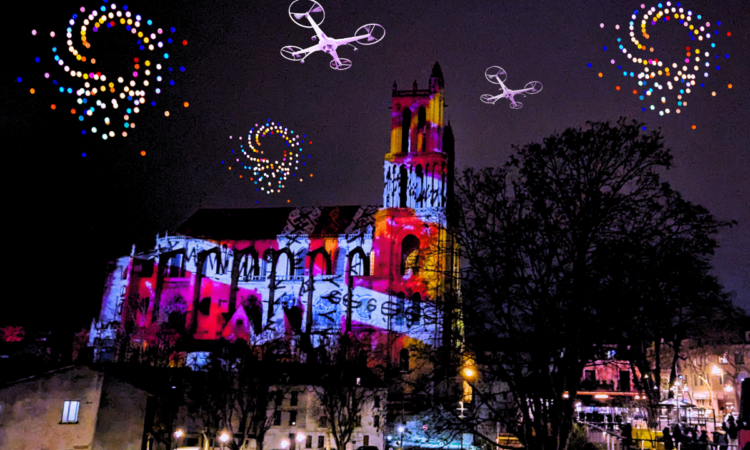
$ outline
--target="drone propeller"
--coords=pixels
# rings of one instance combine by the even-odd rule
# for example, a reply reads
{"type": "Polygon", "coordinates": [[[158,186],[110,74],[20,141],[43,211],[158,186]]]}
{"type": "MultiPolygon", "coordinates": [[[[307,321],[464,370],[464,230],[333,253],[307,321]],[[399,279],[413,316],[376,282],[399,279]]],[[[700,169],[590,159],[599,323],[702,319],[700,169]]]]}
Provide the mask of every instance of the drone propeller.
{"type": "Polygon", "coordinates": [[[289,17],[298,25],[305,28],[312,28],[317,25],[320,26],[323,22],[325,18],[325,12],[321,5],[316,0],[296,0],[289,6],[289,17]],[[306,8],[307,12],[299,12],[300,10],[304,11],[306,8]],[[302,20],[306,18],[309,20],[302,20]],[[309,21],[313,23],[306,23],[309,21]]]}
{"type": "Polygon", "coordinates": [[[363,45],[371,45],[376,43],[380,41],[384,38],[385,34],[385,30],[381,25],[372,23],[374,24],[367,24],[362,26],[356,30],[355,35],[358,39],[364,38],[364,40],[359,40],[359,43],[363,45]]]}

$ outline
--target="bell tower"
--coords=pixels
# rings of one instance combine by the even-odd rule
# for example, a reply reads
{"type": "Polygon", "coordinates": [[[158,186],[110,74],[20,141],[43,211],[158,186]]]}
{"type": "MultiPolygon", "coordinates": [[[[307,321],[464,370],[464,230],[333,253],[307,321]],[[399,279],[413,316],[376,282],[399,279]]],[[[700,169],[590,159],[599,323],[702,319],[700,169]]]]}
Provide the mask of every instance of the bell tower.
{"type": "Polygon", "coordinates": [[[450,127],[444,128],[443,116],[444,100],[444,81],[442,71],[438,63],[434,64],[427,89],[418,89],[416,80],[411,90],[398,90],[395,81],[393,87],[391,113],[392,124],[390,150],[385,156],[384,171],[384,208],[411,208],[417,210],[425,208],[446,208],[449,196],[449,177],[452,177],[452,134],[449,138],[450,143],[445,142],[445,132],[450,133],[450,127]]]}

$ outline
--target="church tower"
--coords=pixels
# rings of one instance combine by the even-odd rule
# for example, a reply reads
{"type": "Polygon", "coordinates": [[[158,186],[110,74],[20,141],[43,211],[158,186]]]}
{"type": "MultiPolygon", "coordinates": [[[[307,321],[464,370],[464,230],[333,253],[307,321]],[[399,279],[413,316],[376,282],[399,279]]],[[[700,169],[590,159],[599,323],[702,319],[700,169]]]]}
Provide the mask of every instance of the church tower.
{"type": "Polygon", "coordinates": [[[443,75],[439,63],[434,64],[427,89],[418,89],[416,80],[411,90],[398,90],[395,81],[392,93],[391,120],[391,141],[389,153],[385,155],[383,208],[445,208],[447,204],[449,185],[448,177],[453,175],[448,171],[452,149],[445,148],[443,111],[444,105],[444,84],[443,75]]]}

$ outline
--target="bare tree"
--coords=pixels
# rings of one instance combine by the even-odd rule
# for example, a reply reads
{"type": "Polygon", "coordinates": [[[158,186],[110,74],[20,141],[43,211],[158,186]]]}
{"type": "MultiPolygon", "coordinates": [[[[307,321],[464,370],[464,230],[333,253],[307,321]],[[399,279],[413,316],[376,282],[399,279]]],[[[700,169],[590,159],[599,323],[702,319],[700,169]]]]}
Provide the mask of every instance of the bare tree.
{"type": "Polygon", "coordinates": [[[462,376],[469,389],[435,405],[455,425],[495,446],[495,439],[480,431],[485,422],[503,422],[528,449],[566,449],[573,425],[574,401],[585,365],[604,356],[605,344],[623,344],[620,350],[638,366],[646,384],[656,379],[646,353],[657,337],[679,336],[672,316],[682,314],[682,325],[714,314],[716,305],[727,306],[721,288],[709,274],[709,258],[716,245],[714,234],[729,223],[715,220],[704,208],[690,203],[660,180],[660,173],[671,166],[672,156],[663,146],[660,133],[640,134],[641,124],[619,120],[617,124],[589,123],[585,129],[570,129],[536,143],[518,147],[504,167],[466,171],[457,179],[455,207],[450,211],[451,232],[465,262],[460,273],[460,314],[453,315],[463,333],[458,357],[450,358],[443,377],[460,377],[468,361],[474,361],[474,377],[462,376]],[[659,332],[647,329],[638,321],[667,299],[670,305],[659,312],[659,332]],[[456,413],[455,402],[469,390],[472,394],[469,410],[456,413]]]}
{"type": "Polygon", "coordinates": [[[320,379],[314,388],[319,404],[321,412],[334,439],[337,449],[344,450],[352,438],[355,429],[361,426],[362,414],[366,407],[374,401],[374,397],[384,390],[380,382],[365,365],[361,357],[363,349],[356,340],[345,334],[339,337],[338,342],[330,352],[326,351],[322,352],[319,357],[321,364],[320,379]]]}

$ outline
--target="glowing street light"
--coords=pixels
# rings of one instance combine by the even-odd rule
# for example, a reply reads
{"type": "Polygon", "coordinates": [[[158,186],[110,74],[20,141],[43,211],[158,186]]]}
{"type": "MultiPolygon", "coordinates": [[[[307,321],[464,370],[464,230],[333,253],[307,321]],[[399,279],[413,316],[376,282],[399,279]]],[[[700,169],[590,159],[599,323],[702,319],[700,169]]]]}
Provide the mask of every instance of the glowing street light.
{"type": "Polygon", "coordinates": [[[730,385],[726,385],[724,389],[725,389],[726,392],[731,392],[733,391],[733,387],[730,385]]]}
{"type": "Polygon", "coordinates": [[[180,439],[184,434],[184,432],[180,429],[179,429],[174,432],[174,435],[176,439],[180,439]]]}
{"type": "Polygon", "coordinates": [[[285,439],[281,441],[280,446],[283,449],[287,449],[289,446],[289,441],[285,439]]]}
{"type": "Polygon", "coordinates": [[[462,369],[462,374],[465,378],[470,379],[474,378],[476,376],[476,372],[473,368],[469,367],[466,367],[462,369]]]}
{"type": "Polygon", "coordinates": [[[720,375],[723,373],[722,370],[715,365],[712,368],[711,373],[714,375],[720,375]]]}
{"type": "Polygon", "coordinates": [[[296,441],[300,443],[301,443],[305,440],[306,436],[304,434],[300,433],[298,433],[295,438],[296,441]]]}

